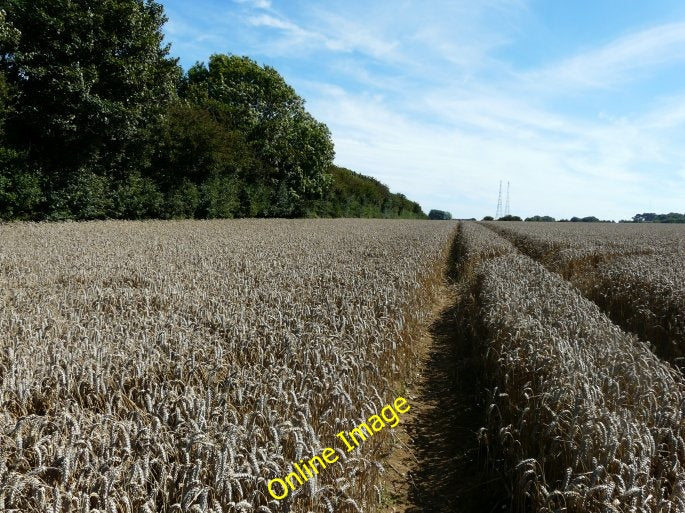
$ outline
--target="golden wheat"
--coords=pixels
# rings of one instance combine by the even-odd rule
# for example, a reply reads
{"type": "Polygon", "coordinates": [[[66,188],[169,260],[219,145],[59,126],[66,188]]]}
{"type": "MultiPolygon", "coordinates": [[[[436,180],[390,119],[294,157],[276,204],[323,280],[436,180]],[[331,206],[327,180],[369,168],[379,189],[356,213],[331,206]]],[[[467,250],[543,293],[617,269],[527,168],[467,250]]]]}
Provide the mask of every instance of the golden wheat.
{"type": "Polygon", "coordinates": [[[514,249],[499,251],[507,246],[498,235],[478,224],[462,224],[458,241],[462,258],[471,258],[470,273],[462,275],[474,299],[471,311],[474,339],[480,341],[487,378],[491,385],[487,411],[489,421],[479,435],[489,448],[488,453],[503,472],[509,472],[513,492],[513,507],[517,510],[581,512],[631,511],[642,512],[685,511],[685,428],[682,406],[685,402],[685,382],[681,373],[656,357],[647,346],[612,323],[594,303],[582,297],[568,282],[514,249]],[[484,247],[477,251],[470,247],[475,243],[484,247]]]}
{"type": "Polygon", "coordinates": [[[335,440],[335,433],[353,426],[393,398],[394,388],[416,360],[411,342],[415,327],[425,318],[454,224],[407,221],[246,220],[242,221],[116,222],[0,225],[0,274],[0,324],[2,416],[0,420],[0,511],[204,512],[359,511],[376,502],[381,445],[389,442],[379,435],[357,452],[341,455],[341,463],[278,503],[267,494],[267,480],[281,476],[292,461],[315,454],[335,440]]]}
{"type": "Polygon", "coordinates": [[[682,366],[685,355],[685,225],[636,224],[538,223],[490,223],[491,227],[510,240],[522,251],[572,282],[587,297],[598,304],[618,324],[654,345],[658,354],[669,361],[682,366]]]}

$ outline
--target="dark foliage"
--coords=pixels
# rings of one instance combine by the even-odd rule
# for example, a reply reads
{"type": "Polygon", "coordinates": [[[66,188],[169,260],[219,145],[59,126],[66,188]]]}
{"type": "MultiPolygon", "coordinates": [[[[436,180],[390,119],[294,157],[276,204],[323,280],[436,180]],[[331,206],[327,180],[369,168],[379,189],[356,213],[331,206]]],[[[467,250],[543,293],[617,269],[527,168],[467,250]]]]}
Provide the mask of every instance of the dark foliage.
{"type": "Polygon", "coordinates": [[[428,215],[429,219],[434,220],[451,220],[452,216],[450,212],[439,210],[434,209],[430,211],[428,215]]]}
{"type": "Polygon", "coordinates": [[[666,214],[662,214],[648,213],[638,214],[633,217],[633,222],[640,223],[644,222],[659,223],[685,223],[685,214],[676,213],[672,213],[666,214]]]}
{"type": "Polygon", "coordinates": [[[388,187],[375,179],[338,166],[330,167],[332,185],[322,198],[311,202],[306,215],[313,217],[355,217],[378,218],[408,218],[425,219],[425,215],[418,204],[407,199],[404,195],[391,193],[388,187]]]}
{"type": "Polygon", "coordinates": [[[274,69],[247,58],[228,55],[211,55],[208,66],[199,62],[184,75],[163,40],[162,27],[166,20],[161,4],[151,0],[3,0],[0,12],[0,219],[201,218],[329,216],[366,217],[425,217],[419,206],[372,179],[332,165],[334,151],[329,129],[305,111],[304,102],[274,69]]]}
{"type": "Polygon", "coordinates": [[[570,222],[579,222],[594,223],[598,222],[603,223],[611,223],[615,221],[609,220],[601,220],[594,216],[589,216],[581,218],[573,216],[570,220],[570,222]]]}
{"type": "Polygon", "coordinates": [[[541,216],[537,215],[535,216],[529,217],[524,220],[527,222],[555,222],[555,218],[550,216],[541,216]]]}

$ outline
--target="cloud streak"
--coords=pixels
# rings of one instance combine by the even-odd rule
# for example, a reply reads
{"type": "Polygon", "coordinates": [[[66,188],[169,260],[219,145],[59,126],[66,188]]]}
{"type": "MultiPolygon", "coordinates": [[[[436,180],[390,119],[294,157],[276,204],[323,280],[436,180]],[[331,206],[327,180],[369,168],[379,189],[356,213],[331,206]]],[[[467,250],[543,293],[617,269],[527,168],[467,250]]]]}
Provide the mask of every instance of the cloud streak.
{"type": "Polygon", "coordinates": [[[270,9],[272,6],[272,2],[269,0],[232,0],[238,4],[247,5],[253,7],[257,9],[270,9]]]}
{"type": "Polygon", "coordinates": [[[628,80],[642,78],[656,67],[671,66],[679,62],[685,61],[685,22],[664,24],[624,36],[605,45],[554,64],[548,68],[523,75],[528,82],[542,84],[546,87],[553,85],[560,87],[591,88],[611,88],[628,80]]]}
{"type": "MultiPolygon", "coordinates": [[[[286,4],[259,0],[237,0],[239,9],[232,14],[234,40],[226,43],[280,70],[306,100],[309,110],[332,129],[338,163],[376,177],[428,208],[448,209],[457,217],[493,215],[499,179],[512,182],[512,211],[520,215],[546,214],[562,217],[586,215],[617,219],[631,216],[637,212],[681,210],[684,185],[685,90],[682,63],[685,58],[685,21],[654,22],[648,27],[626,28],[612,37],[600,32],[594,39],[571,44],[561,56],[532,66],[524,59],[502,58],[499,50],[515,47],[536,9],[525,1],[453,2],[333,2],[309,3],[302,0],[286,4]]],[[[203,32],[220,35],[227,27],[211,23],[203,32]]],[[[183,41],[182,31],[173,30],[173,41],[183,41]]]]}

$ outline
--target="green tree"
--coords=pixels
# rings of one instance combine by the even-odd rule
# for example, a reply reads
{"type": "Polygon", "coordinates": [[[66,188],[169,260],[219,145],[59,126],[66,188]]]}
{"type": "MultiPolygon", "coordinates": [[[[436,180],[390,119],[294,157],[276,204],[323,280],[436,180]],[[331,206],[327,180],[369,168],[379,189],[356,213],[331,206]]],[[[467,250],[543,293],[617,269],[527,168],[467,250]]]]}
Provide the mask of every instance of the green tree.
{"type": "Polygon", "coordinates": [[[239,131],[264,165],[265,174],[252,182],[261,181],[271,187],[273,194],[272,215],[301,215],[308,199],[320,197],[330,184],[329,168],[334,156],[333,144],[327,127],[313,118],[304,108],[304,102],[286,82],[276,70],[268,66],[261,66],[249,58],[225,55],[211,55],[208,67],[199,63],[190,70],[182,88],[183,93],[196,104],[206,106],[212,113],[217,121],[231,130],[239,131]]]}
{"type": "Polygon", "coordinates": [[[427,218],[418,203],[408,200],[404,195],[391,193],[388,187],[375,179],[342,167],[331,166],[330,170],[332,181],[330,189],[320,198],[311,202],[307,205],[306,214],[310,217],[357,217],[380,218],[415,218],[422,219],[427,218]]]}
{"type": "Polygon", "coordinates": [[[420,206],[374,179],[332,165],[334,151],[329,130],[306,111],[304,102],[273,67],[259,65],[247,57],[212,55],[207,66],[198,63],[184,77],[163,41],[161,27],[166,20],[161,5],[153,0],[0,0],[0,93],[0,218],[95,219],[114,217],[136,218],[345,216],[426,218],[420,206]]]}
{"type": "Polygon", "coordinates": [[[172,185],[184,179],[188,179],[198,184],[208,179],[227,174],[240,174],[259,166],[257,160],[240,131],[230,130],[216,120],[206,108],[181,101],[170,106],[156,136],[158,144],[154,155],[154,165],[158,178],[163,185],[172,185]]]}
{"type": "MultiPolygon", "coordinates": [[[[101,191],[111,180],[123,181],[129,172],[144,165],[150,150],[149,128],[157,122],[165,104],[174,97],[180,72],[175,60],[168,58],[169,47],[163,45],[162,25],[166,21],[161,4],[150,0],[5,0],[7,19],[21,34],[15,45],[0,41],[0,64],[9,84],[16,92],[7,124],[10,141],[19,149],[27,151],[33,166],[44,168],[53,195],[76,186],[88,184],[85,194],[101,191]],[[82,180],[76,176],[85,171],[108,177],[102,180],[89,176],[82,180]]],[[[94,198],[94,207],[98,217],[104,207],[99,198],[94,198]]],[[[90,213],[89,198],[84,196],[81,206],[90,213]]]]}
{"type": "Polygon", "coordinates": [[[30,219],[35,218],[37,212],[44,200],[42,188],[42,178],[40,173],[30,170],[27,165],[25,155],[4,147],[0,143],[0,219],[4,220],[19,219],[30,219]]]}
{"type": "Polygon", "coordinates": [[[72,174],[62,189],[52,191],[49,200],[51,210],[48,219],[55,220],[75,219],[79,220],[96,219],[104,219],[110,216],[114,208],[112,180],[105,176],[97,174],[89,169],[82,169],[77,173],[72,174]]]}
{"type": "Polygon", "coordinates": [[[429,219],[434,220],[451,220],[452,216],[450,212],[439,210],[434,209],[430,211],[428,215],[429,219]]]}
{"type": "Polygon", "coordinates": [[[527,222],[555,222],[555,218],[554,218],[550,216],[544,216],[534,215],[536,216],[529,217],[524,220],[527,222]]]}
{"type": "MultiPolygon", "coordinates": [[[[187,187],[180,187],[187,180],[197,186],[200,197],[196,214],[201,217],[237,217],[243,214],[239,197],[240,191],[245,188],[247,182],[264,182],[262,164],[246,141],[244,136],[239,130],[232,130],[218,121],[206,107],[182,100],[170,105],[156,135],[157,147],[153,157],[150,175],[168,198],[174,195],[174,203],[178,204],[178,190],[192,191],[187,187]]],[[[249,204],[245,210],[250,211],[249,204]]]]}
{"type": "MultiPolygon", "coordinates": [[[[5,49],[8,51],[14,51],[20,35],[19,31],[10,24],[6,19],[6,14],[4,10],[0,9],[0,49],[5,49]]],[[[10,90],[2,64],[4,59],[3,54],[0,53],[0,68],[0,137],[4,136],[3,127],[10,97],[10,90]]]]}
{"type": "MultiPolygon", "coordinates": [[[[29,219],[35,215],[35,211],[43,200],[41,186],[41,178],[38,172],[32,172],[26,164],[26,155],[9,146],[5,138],[4,128],[5,120],[11,111],[11,102],[14,92],[7,80],[4,66],[5,60],[4,55],[0,53],[0,219],[29,219]]],[[[9,52],[15,49],[20,37],[19,31],[8,22],[5,11],[0,8],[0,48],[5,49],[9,52]]]]}
{"type": "Polygon", "coordinates": [[[125,178],[125,180],[119,182],[114,192],[113,204],[114,208],[114,214],[116,217],[129,219],[139,219],[161,217],[163,214],[164,197],[158,187],[157,183],[149,177],[143,176],[138,171],[134,171],[125,178]]]}
{"type": "Polygon", "coordinates": [[[685,223],[685,214],[670,212],[672,213],[664,214],[648,213],[636,214],[633,218],[633,222],[671,223],[685,223]]]}

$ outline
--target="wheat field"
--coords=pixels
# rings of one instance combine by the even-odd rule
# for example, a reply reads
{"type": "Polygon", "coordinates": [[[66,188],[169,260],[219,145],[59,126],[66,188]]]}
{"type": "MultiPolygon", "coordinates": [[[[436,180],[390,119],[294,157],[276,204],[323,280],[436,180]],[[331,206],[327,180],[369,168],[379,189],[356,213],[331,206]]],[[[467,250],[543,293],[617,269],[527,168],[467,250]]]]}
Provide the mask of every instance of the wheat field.
{"type": "Polygon", "coordinates": [[[0,225],[1,372],[0,511],[106,512],[173,511],[362,511],[377,499],[382,462],[374,456],[391,440],[381,436],[364,446],[364,454],[341,455],[343,461],[281,502],[273,501],[266,489],[268,479],[281,475],[291,462],[321,450],[342,429],[349,428],[393,399],[394,389],[413,365],[411,334],[430,304],[430,293],[455,225],[402,221],[251,221],[117,222],[0,225]]]}
{"type": "MultiPolygon", "coordinates": [[[[452,312],[473,356],[481,427],[470,435],[490,478],[503,481],[506,493],[497,506],[515,512],[685,512],[685,379],[682,371],[685,232],[676,227],[358,220],[214,220],[0,225],[0,400],[0,512],[342,512],[413,511],[389,504],[385,486],[391,452],[399,445],[395,429],[385,429],[351,452],[336,450],[339,461],[278,501],[268,494],[268,482],[289,472],[293,462],[311,457],[393,401],[421,369],[422,352],[417,341],[435,319],[435,306],[446,289],[459,298],[452,312]]],[[[448,441],[459,424],[433,434],[448,441]]],[[[412,407],[421,416],[421,397],[411,396],[412,407]]],[[[416,465],[431,465],[431,461],[415,453],[416,465]]],[[[457,502],[439,511],[462,511],[457,502]]],[[[406,474],[407,487],[416,486],[406,474]]]]}
{"type": "MultiPolygon", "coordinates": [[[[517,245],[524,247],[514,234],[520,233],[549,242],[543,225],[527,223],[510,227],[508,223],[465,223],[458,234],[460,253],[469,265],[462,278],[474,300],[469,313],[473,320],[474,339],[480,346],[488,390],[487,421],[479,436],[490,449],[490,457],[510,476],[513,511],[568,512],[646,512],[685,511],[685,426],[683,416],[685,385],[682,373],[653,353],[646,341],[616,325],[600,308],[563,277],[518,251],[517,245]]],[[[538,245],[528,252],[547,262],[558,260],[555,253],[538,245]]],[[[601,245],[586,234],[571,232],[576,244],[601,245]]],[[[620,244],[619,231],[612,232],[608,246],[620,244]]],[[[576,250],[585,257],[588,248],[580,247],[576,250]]],[[[586,225],[575,230],[590,230],[586,225]]]]}
{"type": "Polygon", "coordinates": [[[616,324],[650,342],[661,357],[679,366],[685,364],[685,265],[685,227],[675,224],[624,224],[614,225],[599,223],[491,223],[492,227],[524,253],[539,261],[550,270],[561,275],[579,289],[582,294],[599,305],[616,324]]]}

